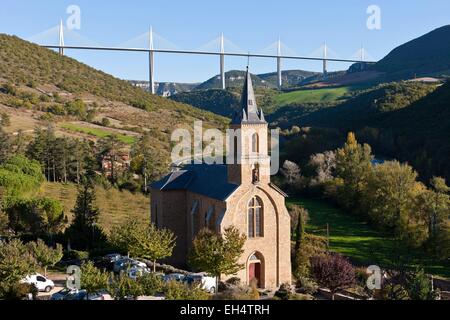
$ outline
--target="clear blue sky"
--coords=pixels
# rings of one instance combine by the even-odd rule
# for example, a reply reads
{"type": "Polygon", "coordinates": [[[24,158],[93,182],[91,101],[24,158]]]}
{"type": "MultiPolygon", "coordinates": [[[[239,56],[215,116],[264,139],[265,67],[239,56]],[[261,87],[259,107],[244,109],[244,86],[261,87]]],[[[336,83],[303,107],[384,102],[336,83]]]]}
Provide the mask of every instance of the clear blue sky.
{"type": "MultiPolygon", "coordinates": [[[[294,0],[262,1],[252,0],[169,0],[130,0],[126,1],[86,0],[57,1],[49,0],[1,0],[0,17],[0,32],[27,38],[56,26],[62,18],[65,22],[69,15],[65,12],[69,5],[78,5],[81,10],[81,29],[76,32],[92,41],[105,45],[119,45],[147,31],[151,24],[157,33],[181,49],[196,49],[215,38],[222,32],[236,45],[246,51],[259,52],[270,45],[280,36],[284,44],[298,54],[306,55],[319,48],[324,41],[342,58],[348,58],[363,45],[373,58],[380,59],[396,46],[439,27],[450,23],[450,0],[419,0],[415,1],[397,0],[347,0],[343,1],[325,0],[318,1],[294,0]],[[368,5],[377,4],[381,10],[381,30],[368,30],[366,23],[368,16],[366,12],[368,5]]],[[[218,57],[163,55],[156,55],[156,81],[187,82],[202,81],[218,73],[218,57]]],[[[94,67],[124,79],[147,79],[147,57],[143,54],[92,52],[77,53],[72,51],[66,53],[94,67]]],[[[253,73],[273,72],[275,68],[275,60],[253,59],[250,64],[253,73]]],[[[283,66],[287,69],[321,70],[319,62],[286,61],[283,66]]],[[[226,58],[226,69],[243,69],[247,62],[245,58],[226,58]]],[[[329,69],[344,69],[347,65],[331,64],[329,69]]],[[[87,44],[67,39],[66,44],[87,44]]],[[[57,44],[57,38],[52,35],[52,42],[57,44]]]]}

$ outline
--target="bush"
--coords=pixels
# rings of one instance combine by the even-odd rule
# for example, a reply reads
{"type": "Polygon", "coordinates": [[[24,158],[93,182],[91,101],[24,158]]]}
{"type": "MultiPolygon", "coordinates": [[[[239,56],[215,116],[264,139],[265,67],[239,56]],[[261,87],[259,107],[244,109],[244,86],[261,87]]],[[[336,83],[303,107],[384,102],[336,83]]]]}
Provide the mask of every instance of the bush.
{"type": "Polygon", "coordinates": [[[12,285],[6,285],[4,284],[0,286],[0,295],[2,299],[7,300],[23,300],[27,298],[30,293],[32,294],[33,300],[35,299],[38,293],[37,289],[34,285],[25,283],[16,283],[12,285]]]}
{"type": "Polygon", "coordinates": [[[89,252],[85,251],[71,250],[65,253],[64,258],[66,260],[85,260],[89,258],[89,252]]]}
{"type": "Polygon", "coordinates": [[[127,300],[131,299],[135,300],[139,296],[143,294],[143,289],[139,282],[130,278],[126,275],[123,274],[118,277],[114,278],[110,286],[109,291],[110,295],[117,300],[127,300]]]}
{"type": "Polygon", "coordinates": [[[311,275],[311,257],[316,256],[322,255],[326,253],[326,238],[324,237],[306,234],[301,242],[298,250],[295,254],[294,261],[294,268],[293,273],[295,278],[299,279],[304,278],[309,278],[311,275]]]}
{"type": "Polygon", "coordinates": [[[209,294],[197,286],[192,286],[188,284],[179,282],[173,280],[166,283],[164,287],[164,294],[167,300],[209,300],[210,296],[209,294]]]}
{"type": "Polygon", "coordinates": [[[305,294],[314,294],[316,293],[318,289],[318,285],[312,280],[306,277],[301,277],[297,279],[296,286],[299,292],[305,294]]]}
{"type": "Polygon", "coordinates": [[[154,296],[155,294],[163,292],[164,288],[164,282],[161,278],[161,277],[155,274],[151,273],[152,274],[146,274],[139,278],[138,277],[138,282],[142,288],[143,294],[143,295],[150,296],[154,296]]]}
{"type": "Polygon", "coordinates": [[[53,104],[47,108],[47,112],[51,113],[55,115],[64,116],[66,114],[66,110],[65,109],[62,105],[58,104],[53,104]]]}
{"type": "Polygon", "coordinates": [[[103,119],[102,117],[101,124],[102,126],[106,127],[110,126],[110,121],[109,119],[104,117],[103,119]]]}
{"type": "Polygon", "coordinates": [[[252,288],[240,286],[236,286],[227,289],[222,292],[218,293],[213,296],[213,300],[259,300],[259,292],[255,289],[257,288],[252,288]]]}

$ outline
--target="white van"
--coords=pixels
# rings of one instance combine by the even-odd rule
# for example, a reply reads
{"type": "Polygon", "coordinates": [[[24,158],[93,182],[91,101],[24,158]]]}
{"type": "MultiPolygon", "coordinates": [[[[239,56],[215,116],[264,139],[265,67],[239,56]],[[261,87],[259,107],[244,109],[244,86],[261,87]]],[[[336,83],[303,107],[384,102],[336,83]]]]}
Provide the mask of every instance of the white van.
{"type": "Polygon", "coordinates": [[[25,283],[34,285],[38,290],[39,291],[50,292],[54,287],[55,286],[53,281],[47,278],[40,274],[32,274],[34,275],[29,275],[20,281],[21,283],[25,283]]]}
{"type": "Polygon", "coordinates": [[[207,275],[203,273],[199,273],[197,274],[191,274],[185,277],[184,281],[188,283],[189,284],[199,283],[201,288],[206,291],[210,293],[215,293],[217,288],[216,287],[216,277],[212,277],[207,275]]]}

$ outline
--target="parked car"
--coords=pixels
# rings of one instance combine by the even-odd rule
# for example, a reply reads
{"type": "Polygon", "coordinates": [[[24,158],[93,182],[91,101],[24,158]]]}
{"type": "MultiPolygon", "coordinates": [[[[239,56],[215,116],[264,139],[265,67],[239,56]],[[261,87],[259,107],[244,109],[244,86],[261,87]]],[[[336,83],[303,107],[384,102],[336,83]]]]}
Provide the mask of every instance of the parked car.
{"type": "Polygon", "coordinates": [[[216,279],[217,278],[208,276],[202,273],[203,274],[193,274],[186,276],[184,281],[189,284],[199,284],[200,287],[204,290],[211,293],[215,293],[216,289],[216,279]]]}
{"type": "Polygon", "coordinates": [[[115,273],[119,273],[122,271],[124,271],[134,266],[142,267],[143,268],[147,268],[147,265],[144,263],[134,259],[128,258],[124,258],[118,260],[114,263],[113,270],[115,273]]]}
{"type": "Polygon", "coordinates": [[[123,258],[120,254],[114,253],[116,254],[109,254],[105,256],[101,257],[93,258],[94,266],[101,270],[113,271],[114,266],[115,262],[123,258]]]}
{"type": "Polygon", "coordinates": [[[54,287],[54,282],[40,274],[32,274],[34,275],[29,275],[25,277],[25,278],[21,280],[21,283],[25,283],[34,285],[38,290],[39,291],[50,292],[54,287]]]}
{"type": "Polygon", "coordinates": [[[174,280],[178,282],[181,282],[185,280],[186,276],[183,274],[177,273],[173,273],[164,276],[164,281],[168,282],[174,280]]]}
{"type": "Polygon", "coordinates": [[[108,254],[104,256],[105,259],[112,263],[113,263],[123,258],[124,257],[120,254],[116,253],[111,253],[113,254],[108,254]]]}
{"type": "Polygon", "coordinates": [[[85,290],[74,290],[65,296],[63,300],[68,300],[72,301],[77,300],[75,301],[82,300],[87,300],[87,291],[85,290]]]}
{"type": "Polygon", "coordinates": [[[128,277],[134,280],[146,274],[152,273],[151,272],[151,270],[149,268],[135,265],[133,266],[132,266],[127,270],[128,274],[128,277]]]}
{"type": "Polygon", "coordinates": [[[50,298],[50,300],[65,300],[66,297],[70,295],[75,295],[78,291],[79,290],[74,290],[66,288],[63,289],[53,294],[50,298]]]}
{"type": "Polygon", "coordinates": [[[105,291],[101,291],[87,295],[87,291],[85,290],[78,290],[68,289],[66,288],[59,291],[51,296],[50,300],[73,300],[71,301],[78,300],[112,300],[112,297],[105,291]]]}

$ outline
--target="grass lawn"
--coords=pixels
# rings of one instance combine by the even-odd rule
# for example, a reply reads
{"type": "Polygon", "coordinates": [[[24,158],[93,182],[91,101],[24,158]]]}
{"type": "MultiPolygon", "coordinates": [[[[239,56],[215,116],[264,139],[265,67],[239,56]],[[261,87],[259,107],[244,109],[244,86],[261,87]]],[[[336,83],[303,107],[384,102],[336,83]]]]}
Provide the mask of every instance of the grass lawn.
{"type": "Polygon", "coordinates": [[[301,90],[284,93],[275,96],[274,101],[275,105],[281,106],[286,105],[293,103],[301,104],[302,103],[319,103],[335,101],[337,100],[346,94],[352,91],[352,87],[340,87],[338,88],[327,88],[321,89],[301,90]]]}
{"type": "MultiPolygon", "coordinates": [[[[357,217],[347,214],[322,200],[290,198],[287,203],[298,204],[309,210],[309,221],[306,227],[306,232],[314,234],[324,236],[326,235],[326,225],[329,224],[330,234],[330,250],[340,253],[348,257],[356,264],[367,265],[374,264],[382,266],[390,266],[396,260],[397,242],[389,236],[378,231],[365,222],[358,219],[357,217]]],[[[444,266],[429,260],[417,258],[414,263],[424,267],[427,272],[444,277],[450,277],[450,269],[444,266]]]]}
{"type": "MultiPolygon", "coordinates": [[[[111,131],[95,128],[84,127],[69,123],[67,123],[60,126],[63,128],[71,131],[88,134],[99,138],[104,138],[112,135],[113,133],[111,131]]],[[[120,141],[126,144],[133,145],[136,141],[136,137],[122,134],[116,134],[116,135],[120,141]]]]}

